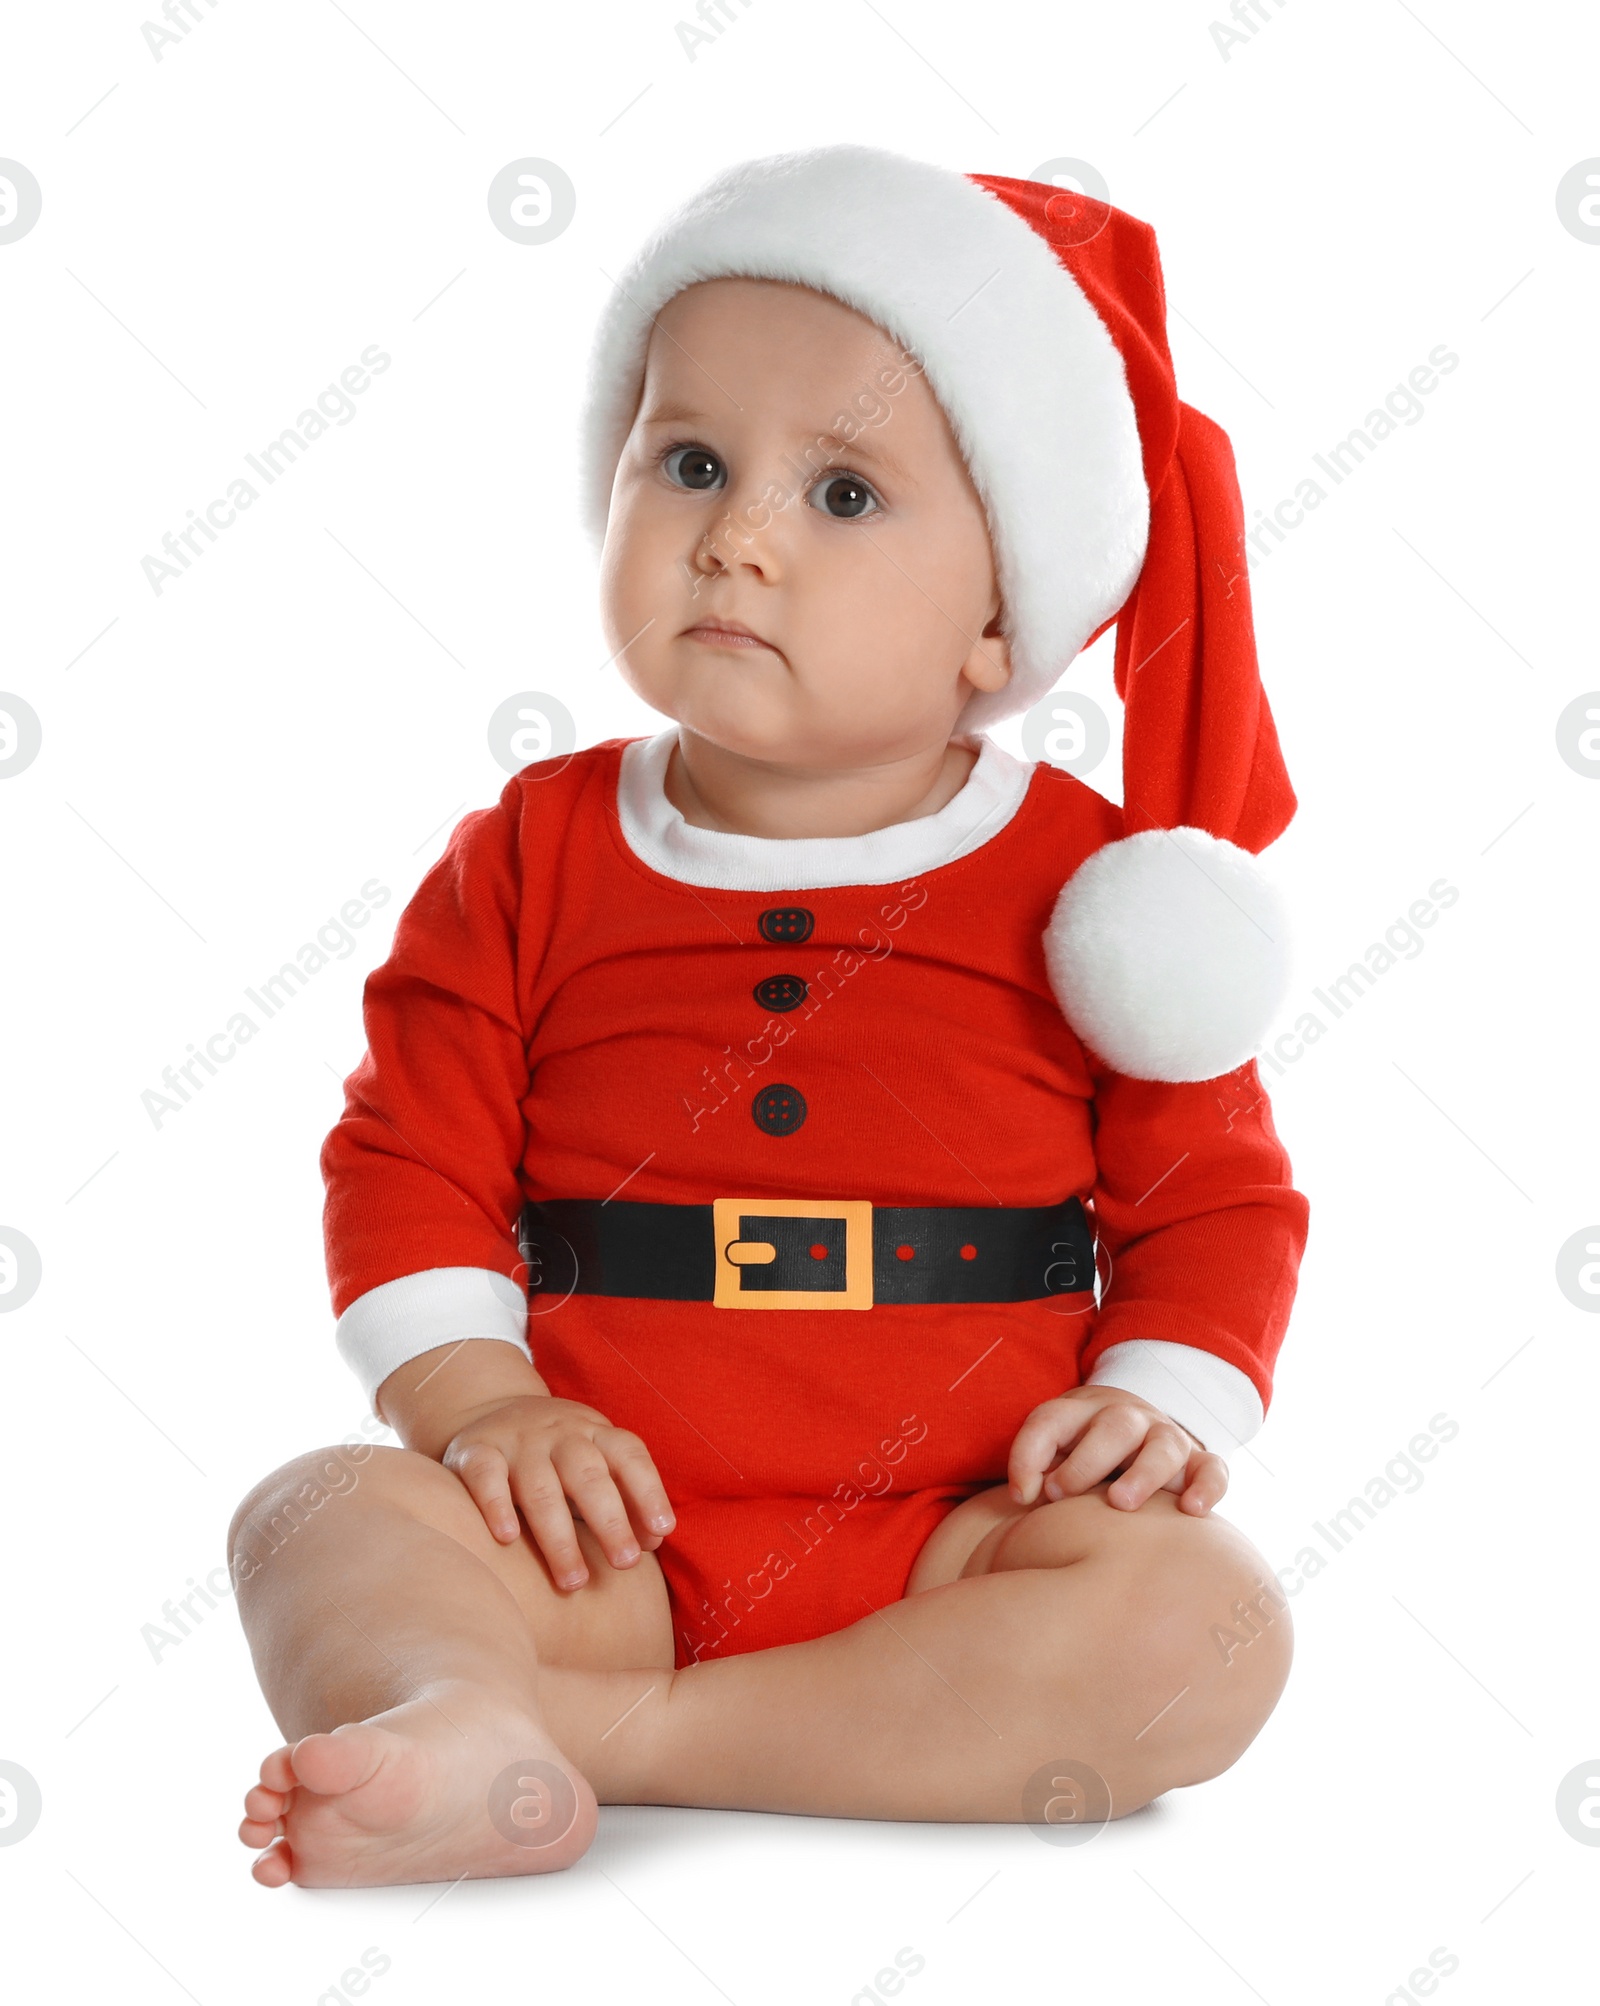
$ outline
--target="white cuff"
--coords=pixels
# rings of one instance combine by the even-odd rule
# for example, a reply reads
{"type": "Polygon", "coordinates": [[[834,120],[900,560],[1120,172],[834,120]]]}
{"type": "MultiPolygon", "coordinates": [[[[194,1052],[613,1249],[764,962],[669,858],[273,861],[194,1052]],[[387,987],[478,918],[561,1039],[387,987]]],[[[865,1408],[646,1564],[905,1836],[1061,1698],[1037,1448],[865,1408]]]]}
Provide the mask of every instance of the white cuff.
{"type": "Polygon", "coordinates": [[[461,1267],[448,1267],[419,1271],[371,1289],[350,1304],[336,1323],[335,1340],[343,1359],[355,1373],[375,1414],[375,1391],[390,1374],[412,1358],[441,1345],[473,1339],[496,1339],[512,1343],[531,1358],[526,1336],[527,1303],[524,1291],[500,1271],[461,1267]]]}
{"type": "Polygon", "coordinates": [[[1112,1344],[1096,1361],[1087,1384],[1113,1386],[1137,1395],[1163,1410],[1199,1440],[1205,1448],[1227,1459],[1260,1430],[1266,1416],[1258,1393],[1248,1374],[1224,1360],[1195,1346],[1167,1341],[1136,1339],[1112,1344]]]}

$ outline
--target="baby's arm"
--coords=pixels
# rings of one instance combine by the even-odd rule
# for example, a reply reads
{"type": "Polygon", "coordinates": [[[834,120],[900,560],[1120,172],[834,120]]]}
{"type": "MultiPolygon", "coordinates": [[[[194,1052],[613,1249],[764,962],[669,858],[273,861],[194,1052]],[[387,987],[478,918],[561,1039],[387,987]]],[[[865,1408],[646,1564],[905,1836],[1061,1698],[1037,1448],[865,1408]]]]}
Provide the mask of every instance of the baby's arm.
{"type": "Polygon", "coordinates": [[[518,1508],[558,1583],[578,1586],[588,1577],[573,1514],[588,1522],[613,1566],[637,1562],[636,1538],[653,1548],[671,1524],[671,1511],[654,1464],[639,1439],[590,1407],[553,1397],[533,1364],[527,1342],[526,1268],[516,1242],[530,1077],[527,1048],[533,975],[541,962],[547,899],[524,886],[525,857],[543,858],[562,835],[562,802],[550,789],[510,781],[494,807],[465,816],[399,919],[390,954],[363,987],[367,1053],[346,1083],[346,1110],[323,1144],[325,1242],[339,1346],[377,1410],[410,1448],[440,1461],[462,1480],[498,1541],[519,1539],[518,1508]]]}
{"type": "Polygon", "coordinates": [[[389,1375],[377,1390],[378,1411],[408,1447],[441,1462],[462,1480],[496,1539],[508,1544],[520,1537],[519,1508],[559,1587],[580,1588],[589,1577],[573,1524],[573,1508],[595,1533],[613,1567],[627,1567],[658,1546],[675,1521],[660,1476],[642,1440],[592,1408],[553,1396],[525,1353],[499,1340],[470,1339],[422,1353],[389,1375]]]}
{"type": "Polygon", "coordinates": [[[1158,1488],[1176,1492],[1182,1509],[1201,1516],[1220,1500],[1228,1483],[1224,1458],[1261,1428],[1271,1391],[1273,1366],[1288,1318],[1307,1229],[1307,1200],[1292,1187],[1289,1161],[1275,1132],[1254,1062],[1218,1080],[1180,1085],[1146,1082],[1096,1068],[1094,1210],[1102,1252],[1110,1257],[1109,1280],[1079,1366],[1086,1382],[1029,1414],[1013,1445],[1008,1476],[1020,1499],[1080,1493],[1123,1469],[1106,1494],[1113,1505],[1135,1510],[1158,1488]]]}

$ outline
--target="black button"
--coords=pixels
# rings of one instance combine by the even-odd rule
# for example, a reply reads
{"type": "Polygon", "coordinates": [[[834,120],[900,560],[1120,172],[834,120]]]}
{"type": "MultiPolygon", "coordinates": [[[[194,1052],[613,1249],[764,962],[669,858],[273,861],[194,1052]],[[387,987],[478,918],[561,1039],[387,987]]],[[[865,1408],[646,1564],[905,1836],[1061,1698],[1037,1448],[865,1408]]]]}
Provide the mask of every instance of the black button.
{"type": "Polygon", "coordinates": [[[804,979],[789,973],[770,977],[757,984],[753,991],[754,998],[763,1008],[776,1013],[786,1013],[798,1007],[808,996],[808,984],[804,979]]]}
{"type": "Polygon", "coordinates": [[[763,1089],[751,1104],[753,1119],[764,1132],[777,1136],[792,1134],[805,1121],[807,1110],[805,1100],[797,1088],[786,1084],[773,1084],[763,1089]]]}
{"type": "Polygon", "coordinates": [[[803,942],[811,935],[815,916],[807,909],[794,907],[769,909],[761,913],[758,924],[762,937],[771,943],[782,944],[803,942]]]}

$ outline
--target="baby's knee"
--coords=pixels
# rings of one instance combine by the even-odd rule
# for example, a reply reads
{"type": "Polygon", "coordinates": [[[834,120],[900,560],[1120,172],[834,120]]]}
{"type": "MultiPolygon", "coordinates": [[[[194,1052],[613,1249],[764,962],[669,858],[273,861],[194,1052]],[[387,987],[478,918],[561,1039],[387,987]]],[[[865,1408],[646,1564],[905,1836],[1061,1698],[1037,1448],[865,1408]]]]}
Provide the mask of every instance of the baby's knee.
{"type": "MultiPolygon", "coordinates": [[[[1120,1816],[1168,1789],[1208,1780],[1236,1762],[1263,1727],[1286,1684],[1293,1647],[1286,1599],[1263,1558],[1235,1527],[1216,1517],[1183,1513],[1169,1494],[1159,1493],[1134,1512],[1079,1507],[1077,1522],[1060,1530],[1061,1546],[1086,1563],[1083,1595],[1068,1606],[1085,1655],[1110,1708],[1104,1749],[1111,1766],[1106,1772],[1120,1816]],[[1094,1610],[1098,1633],[1085,1651],[1080,1628],[1087,1610],[1094,1610]]],[[[1016,1544],[1030,1542],[1040,1550],[1008,1553],[1010,1564],[1045,1565],[1051,1528],[1042,1522],[1029,1533],[1019,1521],[1016,1544]]],[[[1058,1505],[1034,1514],[1043,1522],[1052,1510],[1066,1518],[1058,1505]]]]}
{"type": "Polygon", "coordinates": [[[228,1531],[229,1561],[250,1536],[275,1550],[289,1534],[315,1522],[330,1503],[359,1496],[367,1503],[383,1502],[435,1514],[461,1510],[452,1492],[471,1510],[471,1501],[457,1479],[439,1464],[415,1451],[384,1445],[348,1443],[307,1452],[293,1458],[260,1480],[239,1504],[228,1531]]]}
{"type": "Polygon", "coordinates": [[[1170,1716],[1171,1785],[1185,1785],[1208,1780],[1236,1763],[1263,1728],[1287,1683],[1293,1654],[1293,1634],[1287,1599],[1265,1560],[1235,1528],[1216,1518],[1192,1519],[1174,1512],[1169,1539],[1152,1542],[1145,1592],[1137,1596],[1147,1648],[1174,1700],[1170,1716]]]}

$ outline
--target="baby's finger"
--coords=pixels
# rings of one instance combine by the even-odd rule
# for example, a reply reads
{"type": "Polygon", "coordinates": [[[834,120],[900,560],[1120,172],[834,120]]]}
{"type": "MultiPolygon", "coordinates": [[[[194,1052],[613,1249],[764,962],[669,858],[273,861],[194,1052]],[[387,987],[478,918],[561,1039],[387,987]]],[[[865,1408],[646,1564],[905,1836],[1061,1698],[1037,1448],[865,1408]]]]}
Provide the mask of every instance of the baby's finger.
{"type": "Polygon", "coordinates": [[[521,1535],[510,1487],[507,1463],[503,1453],[486,1443],[474,1443],[460,1450],[448,1449],[443,1460],[469,1491],[493,1536],[502,1543],[509,1544],[521,1535]]]}
{"type": "Polygon", "coordinates": [[[1152,1427],[1142,1447],[1131,1463],[1107,1490],[1107,1501],[1117,1508],[1131,1511],[1138,1508],[1158,1489],[1165,1487],[1177,1472],[1185,1471],[1191,1452],[1191,1441],[1175,1427],[1158,1423],[1152,1427]]]}
{"type": "Polygon", "coordinates": [[[580,1548],[563,1483],[548,1456],[528,1454],[521,1458],[512,1473],[514,1492],[533,1539],[545,1559],[558,1586],[569,1589],[580,1588],[589,1578],[589,1571],[580,1548]]]}
{"type": "Polygon", "coordinates": [[[628,1567],[639,1560],[640,1549],[607,1460],[593,1440],[570,1437],[558,1443],[552,1453],[552,1462],[573,1504],[599,1540],[612,1567],[628,1567]]]}
{"type": "Polygon", "coordinates": [[[1191,1457],[1186,1474],[1187,1481],[1179,1498],[1179,1508],[1194,1515],[1205,1515],[1218,1503],[1226,1492],[1229,1480],[1227,1466],[1221,1456],[1211,1452],[1201,1452],[1191,1457]]]}
{"type": "Polygon", "coordinates": [[[605,1455],[646,1548],[654,1549],[675,1524],[675,1515],[652,1457],[640,1438],[628,1430],[613,1428],[596,1432],[596,1443],[605,1455]]]}
{"type": "Polygon", "coordinates": [[[1092,1488],[1131,1457],[1148,1435],[1153,1417],[1143,1409],[1121,1402],[1098,1409],[1091,1423],[1064,1460],[1044,1481],[1044,1494],[1051,1498],[1080,1494],[1092,1488]]]}
{"type": "Polygon", "coordinates": [[[1013,1441],[1008,1459],[1008,1477],[1013,1495],[1019,1503],[1032,1504],[1038,1496],[1040,1475],[1053,1463],[1059,1450],[1077,1440],[1093,1419],[1096,1411],[1085,1403],[1058,1399],[1043,1403],[1025,1418],[1013,1441]]]}

